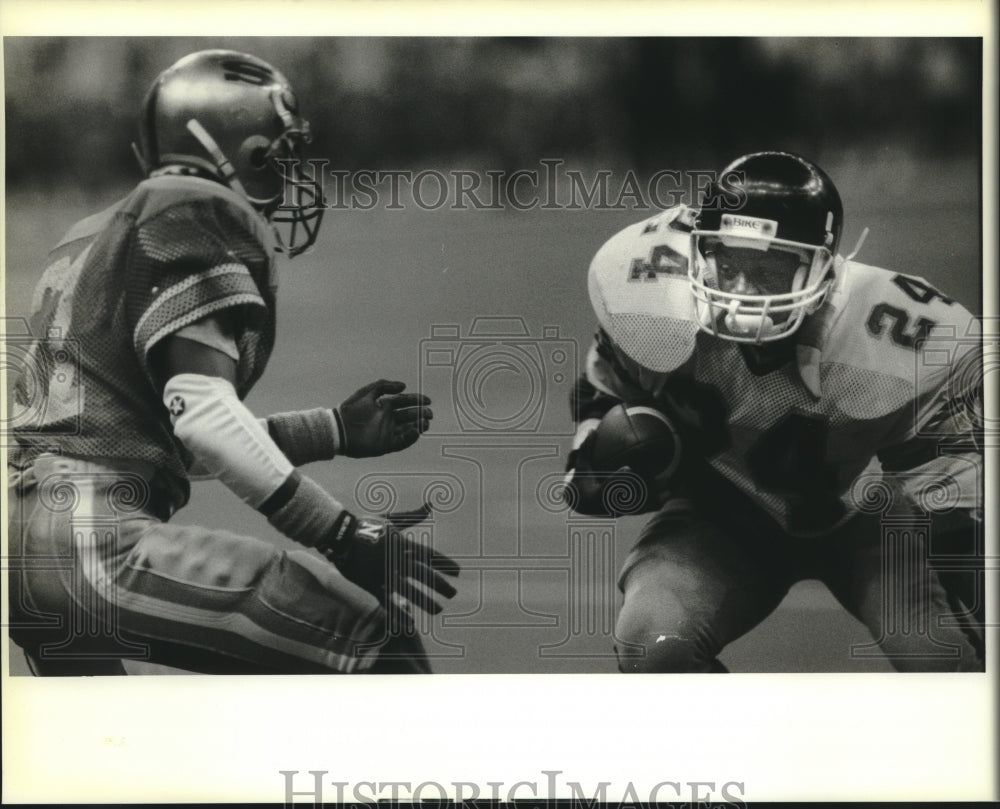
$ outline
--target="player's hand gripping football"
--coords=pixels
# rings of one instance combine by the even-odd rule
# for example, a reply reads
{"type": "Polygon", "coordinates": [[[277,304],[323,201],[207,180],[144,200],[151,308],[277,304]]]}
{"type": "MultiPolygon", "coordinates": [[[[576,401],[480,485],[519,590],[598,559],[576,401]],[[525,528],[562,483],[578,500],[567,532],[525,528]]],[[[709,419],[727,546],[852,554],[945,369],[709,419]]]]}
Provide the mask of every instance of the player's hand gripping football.
{"type": "Polygon", "coordinates": [[[644,483],[627,465],[608,471],[595,468],[592,455],[597,431],[590,433],[581,445],[570,453],[567,464],[567,473],[564,479],[563,499],[577,513],[593,516],[616,516],[620,513],[642,513],[647,499],[644,483]],[[614,507],[617,502],[618,506],[631,504],[630,508],[618,509],[614,507]]]}
{"type": "Polygon", "coordinates": [[[647,406],[621,404],[611,409],[569,456],[563,496],[567,503],[578,513],[596,516],[613,516],[642,513],[660,508],[669,485],[675,482],[681,459],[681,449],[678,435],[665,415],[647,406]]]}
{"type": "Polygon", "coordinates": [[[428,429],[432,414],[429,397],[421,394],[404,393],[405,383],[396,381],[378,380],[360,389],[342,403],[339,412],[344,433],[344,455],[357,458],[378,456],[402,450],[416,442],[420,435],[428,429]]]}
{"type": "Polygon", "coordinates": [[[384,520],[358,519],[343,538],[337,544],[337,548],[330,558],[346,578],[376,596],[385,607],[399,607],[399,596],[407,602],[429,614],[437,614],[444,608],[438,599],[450,600],[458,591],[446,577],[456,578],[461,570],[459,564],[447,556],[404,535],[400,530],[419,524],[431,514],[431,506],[426,505],[413,511],[388,514],[384,520]]]}

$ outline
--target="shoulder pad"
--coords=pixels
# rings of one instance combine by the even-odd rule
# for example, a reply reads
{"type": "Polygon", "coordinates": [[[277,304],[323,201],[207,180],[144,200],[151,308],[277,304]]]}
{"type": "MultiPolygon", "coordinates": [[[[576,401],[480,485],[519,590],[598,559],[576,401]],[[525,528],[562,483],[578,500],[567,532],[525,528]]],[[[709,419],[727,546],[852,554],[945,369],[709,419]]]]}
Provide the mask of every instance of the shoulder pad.
{"type": "Polygon", "coordinates": [[[225,207],[269,252],[273,252],[273,234],[267,220],[249,204],[244,197],[220,183],[198,177],[179,175],[164,175],[143,180],[125,201],[124,206],[134,214],[139,224],[169,208],[186,204],[211,200],[225,207]]]}
{"type": "Polygon", "coordinates": [[[52,248],[53,252],[66,245],[79,239],[93,236],[103,230],[110,219],[122,208],[127,200],[123,199],[102,211],[84,218],[75,223],[58,242],[52,248]]]}
{"type": "Polygon", "coordinates": [[[590,265],[588,283],[591,302],[600,325],[626,354],[642,366],[657,372],[673,371],[692,355],[698,328],[688,278],[690,238],[687,232],[672,225],[683,218],[686,206],[678,206],[624,229],[611,238],[599,249],[590,265]]]}
{"type": "MultiPolygon", "coordinates": [[[[918,277],[896,273],[873,266],[850,262],[843,266],[840,279],[829,301],[834,313],[826,327],[821,347],[822,363],[827,374],[849,374],[852,378],[872,380],[863,385],[859,382],[849,387],[867,388],[871,393],[857,409],[870,417],[897,409],[911,399],[938,387],[948,376],[958,359],[982,342],[981,324],[963,306],[918,277]]],[[[830,389],[824,380],[824,390],[830,389]]]]}

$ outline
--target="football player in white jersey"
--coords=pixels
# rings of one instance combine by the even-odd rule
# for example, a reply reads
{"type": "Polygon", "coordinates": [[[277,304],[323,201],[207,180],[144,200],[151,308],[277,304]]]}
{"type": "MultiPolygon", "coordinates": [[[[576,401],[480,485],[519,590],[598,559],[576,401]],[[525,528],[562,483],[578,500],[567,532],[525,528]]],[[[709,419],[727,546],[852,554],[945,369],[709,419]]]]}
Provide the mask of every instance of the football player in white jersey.
{"type": "Polygon", "coordinates": [[[54,248],[33,300],[33,340],[15,390],[18,409],[34,417],[16,422],[8,469],[10,544],[10,630],[36,674],[123,674],[122,658],[136,658],[202,672],[281,672],[428,671],[426,657],[409,621],[411,606],[435,613],[456,591],[446,576],[458,573],[453,561],[402,534],[404,525],[428,516],[422,510],[387,520],[359,519],[297,467],[336,456],[367,457],[398,451],[414,443],[432,418],[427,397],[403,392],[404,383],[383,380],[367,386],[340,404],[256,419],[242,401],[264,370],[274,341],[276,251],[295,256],[314,242],[324,208],[320,189],[294,172],[310,136],[291,85],[272,65],[249,54],[213,49],[186,56],[155,79],[141,110],[137,154],[148,177],[118,204],[77,224],[54,248]],[[301,548],[284,552],[262,539],[168,521],[188,500],[190,479],[214,476],[301,548]]]}
{"type": "Polygon", "coordinates": [[[842,202],[832,180],[814,163],[787,152],[761,152],[741,157],[726,167],[709,189],[699,210],[680,205],[622,230],[601,247],[589,267],[589,293],[600,326],[573,400],[578,429],[567,468],[567,497],[576,510],[591,514],[655,511],[625,563],[618,582],[625,598],[616,629],[619,668],[627,672],[725,671],[717,657],[724,647],[768,617],[796,581],[819,578],[849,612],[863,622],[888,660],[898,671],[982,670],[982,577],[971,570],[958,571],[953,582],[934,570],[933,560],[961,548],[968,566],[975,568],[982,509],[982,334],[979,322],[959,304],[917,277],[865,265],[838,254],[843,222],[842,202]],[[657,407],[672,421],[682,437],[679,470],[646,486],[625,468],[615,475],[595,472],[592,435],[603,413],[620,401],[657,407]],[[621,487],[608,482],[636,484],[631,504],[621,502],[621,487]]]}

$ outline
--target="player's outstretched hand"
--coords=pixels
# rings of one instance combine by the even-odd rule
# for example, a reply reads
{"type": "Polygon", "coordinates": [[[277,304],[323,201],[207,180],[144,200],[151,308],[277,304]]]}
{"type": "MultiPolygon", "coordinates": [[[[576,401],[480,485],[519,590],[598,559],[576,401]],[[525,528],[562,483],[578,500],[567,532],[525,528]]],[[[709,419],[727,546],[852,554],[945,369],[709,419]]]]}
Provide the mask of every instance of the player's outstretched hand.
{"type": "Polygon", "coordinates": [[[419,524],[431,514],[431,507],[425,504],[421,509],[388,515],[385,520],[359,519],[338,543],[338,552],[331,558],[346,578],[376,596],[383,605],[389,606],[393,593],[428,614],[437,614],[444,608],[439,599],[448,600],[458,592],[449,579],[459,576],[459,564],[447,556],[402,534],[400,530],[419,524]]]}
{"type": "Polygon", "coordinates": [[[406,384],[398,381],[378,380],[360,389],[342,403],[339,410],[344,433],[345,447],[343,451],[347,456],[357,458],[378,456],[404,449],[416,442],[420,435],[428,429],[433,415],[430,408],[431,400],[426,395],[404,392],[406,384]]]}

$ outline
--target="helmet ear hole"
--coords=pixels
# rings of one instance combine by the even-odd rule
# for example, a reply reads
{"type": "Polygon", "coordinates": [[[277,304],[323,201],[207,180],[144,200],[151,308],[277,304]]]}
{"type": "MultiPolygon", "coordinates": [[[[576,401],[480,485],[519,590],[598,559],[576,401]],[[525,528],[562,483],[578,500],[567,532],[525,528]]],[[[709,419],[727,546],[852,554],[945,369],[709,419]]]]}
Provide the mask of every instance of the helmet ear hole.
{"type": "Polygon", "coordinates": [[[268,167],[268,157],[270,152],[271,144],[266,137],[259,135],[254,135],[245,139],[239,150],[238,159],[241,165],[244,165],[255,171],[259,171],[268,167]]]}
{"type": "Polygon", "coordinates": [[[265,168],[267,164],[267,160],[268,150],[263,147],[258,147],[253,149],[249,157],[249,163],[252,168],[259,170],[265,168]]]}

